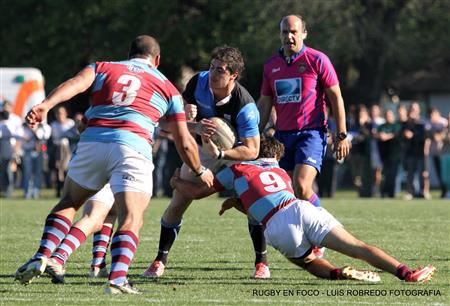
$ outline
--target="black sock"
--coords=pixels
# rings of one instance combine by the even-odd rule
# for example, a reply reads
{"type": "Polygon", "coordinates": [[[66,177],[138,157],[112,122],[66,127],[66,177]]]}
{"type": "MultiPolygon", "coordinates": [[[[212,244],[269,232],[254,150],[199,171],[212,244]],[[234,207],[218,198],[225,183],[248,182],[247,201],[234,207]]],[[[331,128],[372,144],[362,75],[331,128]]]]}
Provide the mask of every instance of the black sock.
{"type": "Polygon", "coordinates": [[[260,223],[256,225],[249,222],[248,225],[249,231],[253,244],[255,252],[255,265],[262,262],[263,263],[267,263],[267,257],[266,240],[265,240],[263,227],[260,223]]]}
{"type": "Polygon", "coordinates": [[[162,261],[163,264],[166,265],[169,252],[173,244],[176,239],[181,227],[181,222],[174,224],[167,224],[161,219],[161,230],[160,235],[158,255],[155,259],[156,260],[162,261]]]}

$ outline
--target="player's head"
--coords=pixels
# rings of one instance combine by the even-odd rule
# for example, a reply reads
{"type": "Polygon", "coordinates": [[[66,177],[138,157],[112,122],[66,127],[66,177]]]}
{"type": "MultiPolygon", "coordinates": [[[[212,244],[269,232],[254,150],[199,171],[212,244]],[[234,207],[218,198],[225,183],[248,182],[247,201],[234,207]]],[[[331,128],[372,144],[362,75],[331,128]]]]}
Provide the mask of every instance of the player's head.
{"type": "Polygon", "coordinates": [[[211,54],[211,59],[209,71],[210,71],[209,78],[210,86],[212,89],[217,88],[224,88],[234,83],[234,81],[239,79],[245,67],[243,58],[241,53],[238,49],[228,46],[221,46],[214,49],[211,54]]]}
{"type": "Polygon", "coordinates": [[[258,158],[275,158],[278,160],[280,160],[284,153],[284,145],[275,138],[273,137],[263,137],[261,140],[260,145],[260,149],[259,153],[258,158]]]}
{"type": "Polygon", "coordinates": [[[150,36],[146,35],[142,35],[135,38],[131,43],[129,51],[129,56],[128,54],[129,59],[136,58],[141,58],[149,60],[150,64],[156,67],[160,64],[160,48],[159,44],[156,39],[150,36]]]}
{"type": "Polygon", "coordinates": [[[303,41],[307,36],[306,24],[301,15],[289,15],[282,18],[280,22],[280,37],[284,53],[287,56],[293,55],[300,51],[303,46],[303,41]]]}

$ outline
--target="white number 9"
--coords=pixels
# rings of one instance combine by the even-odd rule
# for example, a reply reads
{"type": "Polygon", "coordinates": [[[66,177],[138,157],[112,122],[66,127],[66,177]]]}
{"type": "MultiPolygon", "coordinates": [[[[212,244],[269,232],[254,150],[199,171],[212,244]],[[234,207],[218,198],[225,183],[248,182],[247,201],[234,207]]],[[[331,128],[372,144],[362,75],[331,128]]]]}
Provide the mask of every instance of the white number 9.
{"type": "Polygon", "coordinates": [[[265,185],[264,188],[267,192],[276,192],[281,190],[286,189],[287,186],[283,179],[277,174],[276,173],[267,171],[268,172],[263,172],[259,175],[261,182],[265,185]]]}

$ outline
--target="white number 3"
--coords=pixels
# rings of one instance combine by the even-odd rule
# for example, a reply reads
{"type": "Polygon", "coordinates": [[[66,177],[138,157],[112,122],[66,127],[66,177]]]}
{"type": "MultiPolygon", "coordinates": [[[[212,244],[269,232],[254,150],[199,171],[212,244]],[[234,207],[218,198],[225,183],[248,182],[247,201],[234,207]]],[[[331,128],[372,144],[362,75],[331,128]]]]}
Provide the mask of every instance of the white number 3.
{"type": "Polygon", "coordinates": [[[117,81],[117,83],[124,85],[120,92],[114,91],[112,96],[112,100],[113,104],[120,106],[127,106],[133,103],[137,95],[137,92],[141,86],[141,81],[137,77],[129,75],[123,74],[125,75],[121,75],[117,81]]]}
{"type": "Polygon", "coordinates": [[[264,188],[267,192],[276,192],[285,189],[287,186],[283,179],[277,174],[273,172],[262,172],[259,176],[262,183],[265,185],[264,188]]]}

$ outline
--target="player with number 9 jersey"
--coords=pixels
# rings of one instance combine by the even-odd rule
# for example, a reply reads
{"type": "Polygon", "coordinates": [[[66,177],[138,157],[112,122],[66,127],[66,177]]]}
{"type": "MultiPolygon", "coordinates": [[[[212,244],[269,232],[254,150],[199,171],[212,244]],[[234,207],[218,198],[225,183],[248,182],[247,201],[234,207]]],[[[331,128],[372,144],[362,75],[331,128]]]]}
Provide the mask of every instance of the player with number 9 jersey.
{"type": "Polygon", "coordinates": [[[254,219],[265,224],[270,217],[280,206],[283,207],[296,200],[289,175],[284,170],[279,167],[278,162],[274,159],[260,159],[247,162],[240,162],[222,170],[216,175],[215,186],[216,190],[220,191],[224,189],[236,191],[238,197],[241,199],[243,207],[254,219]]]}

